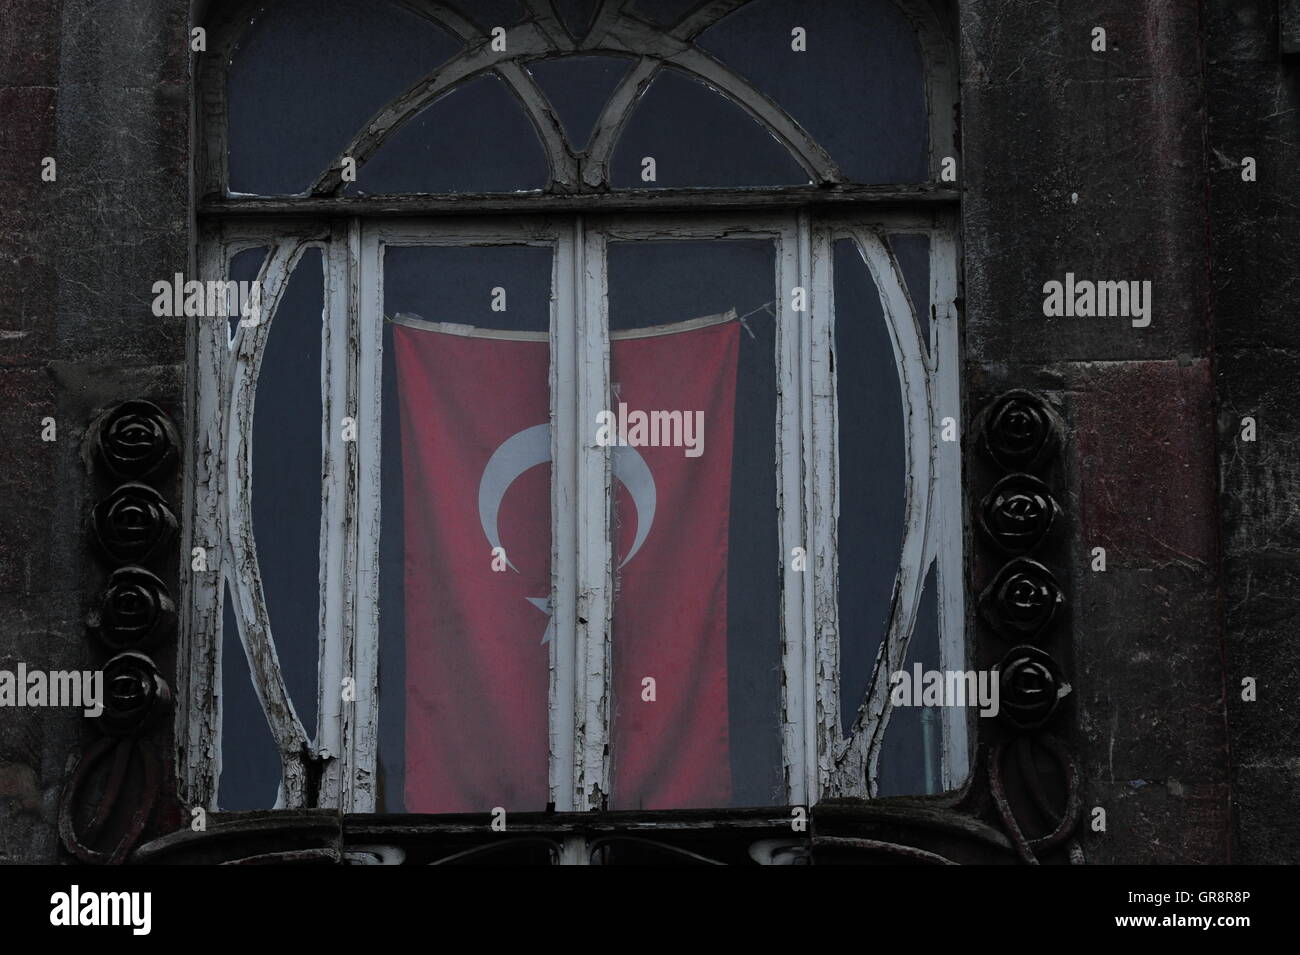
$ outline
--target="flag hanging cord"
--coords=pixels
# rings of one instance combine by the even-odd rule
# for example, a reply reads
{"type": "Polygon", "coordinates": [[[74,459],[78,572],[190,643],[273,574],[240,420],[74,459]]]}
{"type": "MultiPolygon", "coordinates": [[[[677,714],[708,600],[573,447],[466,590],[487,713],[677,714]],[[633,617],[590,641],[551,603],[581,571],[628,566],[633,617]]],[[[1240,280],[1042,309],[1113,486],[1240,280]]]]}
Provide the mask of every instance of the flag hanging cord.
{"type": "Polygon", "coordinates": [[[771,317],[776,318],[776,313],[772,307],[777,301],[774,299],[755,308],[745,314],[738,317],[741,326],[750,336],[752,340],[758,338],[745,321],[745,319],[761,310],[771,317]]]}

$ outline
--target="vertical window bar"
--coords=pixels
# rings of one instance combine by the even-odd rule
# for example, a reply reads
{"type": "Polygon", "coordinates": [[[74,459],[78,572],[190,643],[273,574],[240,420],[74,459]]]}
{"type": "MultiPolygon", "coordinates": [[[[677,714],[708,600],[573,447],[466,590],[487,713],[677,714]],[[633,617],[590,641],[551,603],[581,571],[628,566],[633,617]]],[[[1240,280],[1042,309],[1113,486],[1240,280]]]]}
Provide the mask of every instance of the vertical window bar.
{"type": "Polygon", "coordinates": [[[549,726],[550,741],[549,780],[550,798],[559,812],[575,810],[579,775],[575,745],[579,692],[574,670],[577,662],[577,533],[579,501],[575,494],[577,459],[573,453],[577,411],[576,372],[580,340],[575,322],[571,320],[583,301],[584,275],[582,257],[583,244],[580,222],[575,220],[569,228],[560,231],[553,268],[553,295],[551,312],[550,409],[552,452],[552,534],[552,604],[555,629],[550,649],[549,726]]]}
{"type": "Polygon", "coordinates": [[[805,671],[805,575],[789,571],[797,547],[806,553],[808,545],[803,515],[804,493],[802,447],[800,334],[807,315],[794,310],[795,288],[803,288],[806,300],[805,265],[808,253],[794,221],[782,230],[777,281],[777,339],[778,419],[777,426],[781,552],[776,557],[781,567],[782,590],[783,690],[783,736],[787,797],[791,805],[806,805],[809,798],[807,769],[808,763],[805,718],[807,710],[805,671]]]}
{"type": "MultiPolygon", "coordinates": [[[[189,356],[192,378],[197,384],[188,432],[194,438],[185,444],[186,508],[191,520],[185,522],[182,555],[190,562],[194,548],[203,548],[206,571],[181,573],[182,614],[180,647],[187,656],[179,661],[177,738],[188,741],[179,751],[179,770],[185,798],[194,805],[215,809],[220,755],[221,694],[213,690],[220,673],[221,625],[223,614],[223,570],[225,519],[223,504],[224,464],[224,372],[228,351],[226,323],[200,320],[191,330],[189,356]]],[[[226,278],[229,252],[220,230],[205,230],[199,257],[199,280],[207,282],[226,278]]]]}
{"type": "Polygon", "coordinates": [[[347,381],[346,402],[330,423],[334,441],[342,432],[342,416],[353,417],[356,423],[356,441],[343,442],[346,448],[344,485],[347,514],[343,526],[343,597],[340,632],[331,635],[340,642],[340,655],[345,664],[341,681],[322,689],[340,698],[347,757],[345,776],[352,783],[346,805],[352,812],[374,812],[377,774],[379,562],[383,319],[383,286],[381,246],[377,236],[363,234],[359,218],[348,221],[345,253],[347,313],[345,375],[347,381]],[[354,700],[342,701],[342,680],[350,680],[354,700]]]}
{"type": "Polygon", "coordinates": [[[338,691],[342,676],[341,637],[342,606],[346,568],[345,530],[348,451],[342,440],[341,431],[331,424],[346,414],[347,398],[347,344],[348,298],[346,294],[346,224],[334,222],[326,251],[321,381],[322,397],[322,500],[319,563],[321,579],[318,628],[319,653],[317,699],[316,753],[326,764],[319,795],[319,805],[335,805],[342,787],[339,772],[342,760],[341,695],[338,691]]]}
{"type": "Polygon", "coordinates": [[[575,244],[584,251],[576,271],[575,319],[570,327],[574,337],[575,417],[560,420],[569,431],[560,445],[576,455],[576,578],[575,608],[577,716],[575,775],[575,796],[578,809],[600,809],[609,792],[609,763],[608,750],[611,664],[610,637],[613,550],[610,539],[611,477],[609,448],[596,443],[596,415],[609,404],[609,362],[608,297],[604,233],[587,229],[579,216],[575,226],[575,244]]]}
{"type": "MultiPolygon", "coordinates": [[[[961,442],[939,442],[937,449],[936,569],[939,598],[940,666],[946,670],[967,669],[970,657],[967,653],[964,590],[963,521],[961,483],[961,442]]],[[[933,313],[931,373],[938,418],[951,417],[961,423],[960,334],[957,305],[957,239],[950,226],[935,231],[931,237],[931,298],[933,313]]],[[[948,707],[942,708],[942,787],[947,790],[963,784],[969,772],[968,729],[969,712],[966,708],[948,707]]]]}
{"type": "Polygon", "coordinates": [[[833,256],[832,236],[826,227],[819,225],[812,230],[811,299],[809,317],[809,369],[811,380],[811,412],[809,488],[812,549],[808,556],[808,573],[812,587],[814,662],[810,684],[815,694],[816,736],[816,791],[828,785],[840,738],[839,641],[837,582],[839,559],[836,534],[840,503],[839,494],[838,429],[833,352],[834,343],[833,256]]]}
{"type": "Polygon", "coordinates": [[[798,395],[798,417],[803,469],[800,501],[800,523],[803,529],[805,571],[795,575],[802,588],[801,644],[803,649],[801,679],[803,699],[801,718],[803,741],[802,773],[806,790],[803,802],[811,805],[818,800],[817,652],[814,613],[814,554],[818,545],[814,520],[814,483],[817,472],[813,417],[814,314],[830,297],[824,293],[819,303],[814,281],[813,242],[810,213],[805,209],[797,213],[795,224],[799,256],[799,284],[804,290],[804,311],[794,315],[799,332],[798,353],[800,385],[798,395]]]}

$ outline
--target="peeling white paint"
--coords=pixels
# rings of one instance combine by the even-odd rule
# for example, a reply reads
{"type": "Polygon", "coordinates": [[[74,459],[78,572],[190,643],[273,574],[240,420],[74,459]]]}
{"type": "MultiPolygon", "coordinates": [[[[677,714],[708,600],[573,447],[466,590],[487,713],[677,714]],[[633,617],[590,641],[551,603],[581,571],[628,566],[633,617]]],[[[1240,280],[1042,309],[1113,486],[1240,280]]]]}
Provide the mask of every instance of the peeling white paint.
{"type": "MultiPolygon", "coordinates": [[[[227,344],[225,323],[201,323],[191,338],[192,401],[184,544],[209,548],[209,574],[188,576],[183,584],[180,767],[186,799],[214,809],[220,766],[222,580],[229,580],[256,690],[284,764],[283,806],[307,804],[307,759],[321,759],[320,803],[362,813],[375,810],[378,706],[378,572],[382,340],[382,251],[385,243],[456,245],[526,243],[555,249],[551,311],[552,591],[557,636],[550,646],[550,796],[558,810],[599,808],[610,790],[609,744],[612,577],[610,453],[581,428],[608,401],[609,341],[604,250],[610,239],[767,237],[776,247],[778,413],[774,426],[779,519],[783,660],[781,718],[788,803],[810,806],[822,795],[874,795],[876,766],[889,717],[886,677],[904,661],[928,568],[938,567],[943,666],[959,669],[966,659],[959,446],[937,442],[933,423],[939,411],[961,419],[955,225],[940,212],[770,212],[795,204],[785,192],[701,195],[696,215],[385,219],[406,212],[398,202],[330,225],[289,215],[204,229],[199,277],[222,278],[233,252],[257,245],[273,247],[263,269],[267,320],[227,344]],[[251,427],[260,355],[284,284],[307,243],[324,243],[327,287],[322,327],[323,484],[318,722],[310,742],[285,690],[265,609],[251,528],[251,427]],[[840,740],[837,521],[839,511],[831,253],[839,237],[853,238],[880,291],[903,391],[908,474],[906,532],[887,636],[850,741],[840,740]],[[931,236],[931,316],[917,316],[884,232],[919,231],[931,236]],[[795,546],[809,549],[809,573],[790,573],[783,558],[795,546]],[[343,442],[334,423],[346,414],[362,422],[358,442],[343,442]],[[809,312],[794,313],[784,291],[797,285],[809,290],[809,312]],[[358,701],[344,704],[336,687],[345,676],[356,679],[358,701]]],[[[690,45],[695,35],[746,0],[715,0],[691,11],[666,33],[628,14],[624,3],[606,3],[580,47],[589,52],[630,52],[641,56],[604,107],[585,153],[571,151],[552,107],[525,68],[527,60],[576,48],[547,2],[528,0],[529,18],[509,31],[509,53],[492,52],[482,27],[436,0],[398,0],[408,9],[443,25],[466,44],[461,52],[379,111],[341,152],[362,164],[405,122],[460,82],[494,71],[522,105],[546,150],[553,193],[603,190],[620,131],[656,73],[666,63],[686,70],[746,110],[776,136],[819,184],[841,180],[833,161],[801,127],[745,80],[690,45]]],[[[204,133],[197,178],[201,196],[226,196],[226,67],[253,5],[248,3],[211,28],[213,47],[200,66],[199,101],[204,133]]],[[[956,91],[953,31],[929,0],[894,0],[917,27],[924,55],[932,169],[953,149],[956,91]]],[[[966,713],[944,712],[944,784],[958,785],[968,772],[966,713]]],[[[310,194],[341,203],[337,161],[319,177],[310,194]]],[[[565,843],[565,855],[588,855],[585,841],[565,843]]]]}

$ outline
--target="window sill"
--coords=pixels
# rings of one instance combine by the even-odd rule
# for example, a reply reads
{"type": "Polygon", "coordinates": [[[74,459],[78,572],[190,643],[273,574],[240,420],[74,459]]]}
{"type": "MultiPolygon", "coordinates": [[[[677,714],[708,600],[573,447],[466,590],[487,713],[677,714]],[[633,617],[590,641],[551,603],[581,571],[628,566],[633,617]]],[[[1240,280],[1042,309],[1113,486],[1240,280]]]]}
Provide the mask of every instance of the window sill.
{"type": "Polygon", "coordinates": [[[437,815],[409,814],[339,814],[328,809],[210,814],[206,831],[181,830],[142,845],[131,857],[132,864],[544,864],[575,852],[587,855],[605,850],[604,864],[1015,864],[1011,843],[1000,831],[957,809],[948,797],[832,801],[813,808],[802,831],[795,831],[793,807],[704,811],[564,813],[510,813],[505,831],[493,831],[491,814],[437,815]]]}

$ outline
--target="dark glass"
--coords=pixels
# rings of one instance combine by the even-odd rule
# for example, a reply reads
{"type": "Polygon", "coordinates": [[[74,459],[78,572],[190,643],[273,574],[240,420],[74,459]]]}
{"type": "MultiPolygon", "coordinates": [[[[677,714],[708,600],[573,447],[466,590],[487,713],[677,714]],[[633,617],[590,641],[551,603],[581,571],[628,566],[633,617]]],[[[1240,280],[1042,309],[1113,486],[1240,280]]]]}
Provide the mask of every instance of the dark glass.
{"type": "MultiPolygon", "coordinates": [[[[218,790],[218,807],[232,811],[270,808],[275,804],[281,774],[280,759],[253,687],[230,593],[226,586],[223,612],[221,685],[222,729],[222,766],[218,790]]],[[[267,252],[264,247],[240,251],[232,256],[227,273],[228,279],[250,283],[256,279],[267,252]]],[[[234,315],[227,320],[232,341],[240,318],[234,315]]]]}
{"type": "Polygon", "coordinates": [[[670,26],[676,23],[686,14],[699,5],[700,0],[635,0],[631,5],[632,10],[638,15],[653,22],[666,26],[670,26]]]}
{"type": "Polygon", "coordinates": [[[483,328],[522,332],[547,333],[549,329],[552,270],[552,252],[549,247],[519,246],[387,246],[384,251],[384,278],[385,314],[390,318],[402,313],[430,321],[468,325],[483,328]],[[504,289],[506,310],[493,310],[493,289],[504,289]]]}
{"type": "Polygon", "coordinates": [[[454,0],[447,5],[457,10],[468,19],[486,31],[498,26],[510,26],[520,21],[524,15],[523,4],[518,0],[454,0]]]}
{"type": "Polygon", "coordinates": [[[520,104],[496,75],[483,75],[459,85],[420,112],[383,143],[371,159],[358,169],[356,182],[346,186],[344,194],[506,192],[543,188],[550,178],[545,153],[536,132],[520,104]]]}
{"type": "Polygon", "coordinates": [[[892,0],[751,0],[700,35],[698,42],[702,48],[744,76],[791,115],[831,155],[848,181],[862,183],[927,181],[928,120],[919,42],[912,26],[892,0]],[[806,30],[806,52],[792,50],[792,30],[798,26],[806,30]]]}
{"type": "Polygon", "coordinates": [[[905,512],[905,441],[900,383],[893,350],[877,289],[853,241],[840,239],[834,246],[835,367],[838,409],[840,505],[837,533],[839,552],[839,609],[842,731],[847,737],[867,690],[877,654],[888,624],[893,587],[900,561],[905,512]]]}
{"type": "Polygon", "coordinates": [[[739,106],[701,82],[677,70],[663,69],[657,74],[630,117],[612,156],[611,183],[620,188],[711,187],[744,187],[809,183],[809,175],[781,143],[739,106]],[[644,157],[656,159],[656,181],[649,182],[642,179],[644,157]]]}
{"type": "Polygon", "coordinates": [[[221,767],[218,788],[217,806],[223,811],[236,811],[272,809],[276,804],[281,778],[281,764],[276,745],[258,700],[241,640],[232,599],[228,586],[225,590],[221,654],[221,767]]]}
{"type": "Polygon", "coordinates": [[[923,331],[923,341],[928,351],[931,346],[931,332],[934,318],[930,313],[930,241],[928,236],[913,234],[897,234],[889,236],[889,244],[899,265],[910,298],[919,320],[919,326],[923,331]]]}
{"type": "MultiPolygon", "coordinates": [[[[234,254],[231,258],[227,274],[229,279],[238,282],[252,282],[256,280],[267,254],[267,248],[246,249],[234,254]]],[[[232,344],[242,316],[237,314],[228,317],[229,339],[232,344]]]]}
{"type": "MultiPolygon", "coordinates": [[[[892,707],[878,766],[878,796],[927,794],[941,791],[941,761],[943,726],[943,713],[940,707],[915,705],[892,707]]],[[[937,590],[935,569],[932,564],[925,580],[920,607],[903,669],[914,678],[914,666],[919,663],[923,672],[939,670],[941,664],[940,657],[937,590]]],[[[912,678],[913,694],[919,689],[912,678]]]]}
{"type": "Polygon", "coordinates": [[[580,40],[586,35],[597,9],[600,5],[600,0],[553,0],[554,7],[569,34],[576,40],[580,40]]]}
{"type": "Polygon", "coordinates": [[[308,734],[314,736],[318,701],[320,585],[319,571],[322,495],[322,315],[324,304],[322,252],[316,247],[304,251],[284,290],[266,339],[257,388],[252,440],[252,517],[263,589],[281,671],[293,705],[308,734]]]}
{"type": "Polygon", "coordinates": [[[528,68],[562,121],[568,141],[576,151],[586,146],[602,110],[617,86],[629,70],[631,60],[622,57],[581,55],[554,58],[533,62],[528,68]]]}
{"type": "Polygon", "coordinates": [[[233,55],[229,73],[229,187],[232,192],[270,195],[303,193],[337,159],[340,153],[378,110],[457,52],[461,44],[437,25],[386,0],[358,4],[349,0],[279,0],[258,11],[233,55]]]}
{"type": "MultiPolygon", "coordinates": [[[[293,706],[308,735],[316,734],[317,685],[320,651],[321,428],[325,409],[321,402],[322,313],[325,307],[324,264],[319,248],[304,250],[283,292],[265,340],[252,423],[252,529],[257,548],[257,564],[281,674],[293,706]]],[[[228,809],[265,809],[276,803],[280,763],[264,714],[253,690],[233,608],[227,595],[222,643],[222,757],[220,807],[228,809]]],[[[258,248],[237,253],[231,261],[230,277],[240,282],[255,279],[266,251],[258,248]]]]}
{"type": "Polygon", "coordinates": [[[616,482],[613,535],[617,566],[612,643],[614,665],[611,808],[634,809],[772,805],[784,802],[781,742],[780,554],[776,505],[775,260],[772,242],[751,240],[701,241],[612,242],[608,248],[612,410],[622,401],[635,411],[700,411],[704,440],[693,458],[681,447],[613,447],[616,482]],[[650,511],[635,478],[621,478],[618,456],[636,450],[655,488],[654,517],[643,534],[641,524],[650,511]],[[675,323],[731,311],[745,319],[667,334],[675,323]],[[642,680],[649,675],[657,680],[657,701],[644,701],[642,680]],[[624,333],[651,327],[661,334],[629,339],[624,333]]]}

